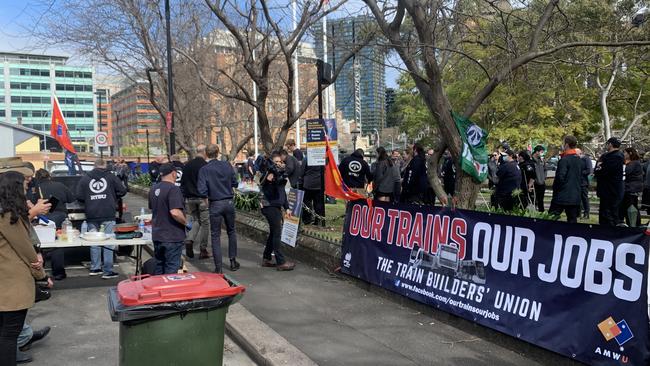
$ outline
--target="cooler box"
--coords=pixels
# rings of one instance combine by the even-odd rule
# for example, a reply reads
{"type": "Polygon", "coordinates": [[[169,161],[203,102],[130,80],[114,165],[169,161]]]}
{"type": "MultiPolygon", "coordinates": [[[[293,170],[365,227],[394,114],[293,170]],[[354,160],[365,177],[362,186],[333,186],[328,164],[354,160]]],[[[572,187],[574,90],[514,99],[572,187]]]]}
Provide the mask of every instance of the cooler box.
{"type": "Polygon", "coordinates": [[[120,282],[117,287],[109,290],[109,310],[112,320],[120,322],[119,341],[119,365],[125,366],[140,365],[197,365],[222,365],[226,313],[231,304],[238,301],[246,289],[222,274],[196,272],[192,273],[151,276],[139,276],[120,282]]]}

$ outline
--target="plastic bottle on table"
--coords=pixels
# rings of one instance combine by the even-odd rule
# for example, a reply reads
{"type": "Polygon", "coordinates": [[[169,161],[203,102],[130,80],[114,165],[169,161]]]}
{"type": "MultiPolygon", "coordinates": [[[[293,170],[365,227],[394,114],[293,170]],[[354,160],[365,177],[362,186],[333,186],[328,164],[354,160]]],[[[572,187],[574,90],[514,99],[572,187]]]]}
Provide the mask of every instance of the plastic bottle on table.
{"type": "Polygon", "coordinates": [[[72,224],[67,217],[62,224],[62,231],[66,232],[66,237],[68,242],[72,242],[74,238],[74,228],[72,224]]]}
{"type": "Polygon", "coordinates": [[[87,221],[83,221],[82,225],[81,226],[81,235],[83,235],[87,233],[88,231],[88,225],[87,221]]]}

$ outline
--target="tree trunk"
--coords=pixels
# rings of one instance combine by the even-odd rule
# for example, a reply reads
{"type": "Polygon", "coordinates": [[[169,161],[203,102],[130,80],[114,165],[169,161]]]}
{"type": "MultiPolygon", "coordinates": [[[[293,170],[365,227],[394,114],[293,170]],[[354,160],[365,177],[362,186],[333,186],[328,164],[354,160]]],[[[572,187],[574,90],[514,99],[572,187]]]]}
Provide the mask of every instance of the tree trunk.
{"type": "Polygon", "coordinates": [[[459,169],[456,174],[456,188],[455,197],[457,201],[456,205],[460,208],[469,209],[475,209],[476,205],[476,201],[480,190],[480,184],[476,183],[473,177],[467,174],[463,171],[459,169]]]}
{"type": "Polygon", "coordinates": [[[608,140],[611,136],[611,122],[608,110],[607,101],[608,93],[604,89],[600,94],[600,105],[603,121],[603,129],[605,140],[608,140]]]}

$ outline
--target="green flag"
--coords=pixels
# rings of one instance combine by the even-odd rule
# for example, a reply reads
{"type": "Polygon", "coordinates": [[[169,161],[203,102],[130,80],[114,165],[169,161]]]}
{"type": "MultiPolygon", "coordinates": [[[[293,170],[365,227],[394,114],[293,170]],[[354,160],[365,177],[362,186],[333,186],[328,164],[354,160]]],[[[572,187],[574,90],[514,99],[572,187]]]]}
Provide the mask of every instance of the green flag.
{"type": "Polygon", "coordinates": [[[470,120],[462,117],[452,112],[452,115],[461,137],[462,141],[462,146],[461,167],[464,172],[472,176],[479,183],[483,182],[487,177],[488,170],[487,166],[488,160],[488,156],[486,148],[486,142],[488,133],[470,120]]]}

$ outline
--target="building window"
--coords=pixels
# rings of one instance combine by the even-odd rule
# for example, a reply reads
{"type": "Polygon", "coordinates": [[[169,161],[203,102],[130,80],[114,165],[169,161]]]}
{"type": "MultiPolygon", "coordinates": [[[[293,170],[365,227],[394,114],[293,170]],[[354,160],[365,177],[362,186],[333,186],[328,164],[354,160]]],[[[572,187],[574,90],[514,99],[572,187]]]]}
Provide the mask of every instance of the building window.
{"type": "Polygon", "coordinates": [[[70,71],[56,70],[55,72],[55,76],[57,77],[76,78],[92,78],[92,72],[70,71]]]}
{"type": "Polygon", "coordinates": [[[75,118],[92,118],[93,116],[93,112],[91,111],[63,111],[63,113],[64,117],[75,118]]]}
{"type": "Polygon", "coordinates": [[[77,91],[92,92],[92,85],[85,85],[65,84],[56,84],[56,90],[59,91],[77,91]]]}
{"type": "Polygon", "coordinates": [[[23,96],[11,96],[11,102],[14,103],[24,103],[49,104],[50,102],[50,97],[43,97],[23,96]]]}
{"type": "Polygon", "coordinates": [[[44,83],[32,83],[16,82],[12,82],[10,83],[10,87],[11,89],[32,90],[50,90],[50,84],[44,83]]]}
{"type": "Polygon", "coordinates": [[[43,76],[48,77],[51,75],[50,74],[49,70],[37,69],[15,68],[11,68],[10,71],[10,75],[32,76],[43,76]]]}
{"type": "Polygon", "coordinates": [[[78,98],[62,97],[58,99],[60,104],[82,105],[84,104],[88,105],[92,105],[94,103],[93,102],[92,98],[78,98]]]}
{"type": "Polygon", "coordinates": [[[0,110],[0,117],[5,117],[6,115],[6,111],[4,110],[0,110]]]}

